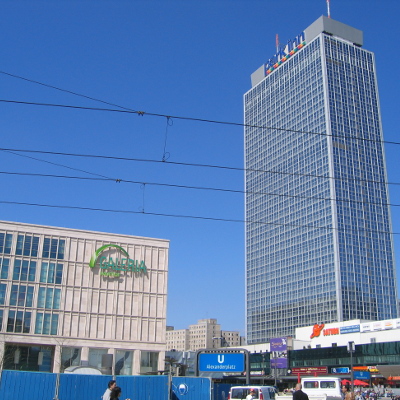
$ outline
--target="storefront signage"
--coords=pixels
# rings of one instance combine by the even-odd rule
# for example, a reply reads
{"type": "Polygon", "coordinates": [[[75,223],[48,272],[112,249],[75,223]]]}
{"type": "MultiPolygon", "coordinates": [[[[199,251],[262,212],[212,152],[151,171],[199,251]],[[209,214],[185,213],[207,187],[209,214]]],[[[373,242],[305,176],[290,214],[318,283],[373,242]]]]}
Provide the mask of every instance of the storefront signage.
{"type": "Polygon", "coordinates": [[[344,334],[355,333],[360,332],[360,325],[353,325],[349,326],[345,326],[340,328],[340,334],[344,334]]]}
{"type": "Polygon", "coordinates": [[[312,334],[310,335],[310,339],[314,338],[315,337],[319,337],[325,325],[326,324],[315,324],[313,327],[312,334]]]}
{"type": "Polygon", "coordinates": [[[101,270],[100,275],[104,276],[113,277],[119,277],[122,272],[137,272],[146,273],[147,271],[144,261],[140,261],[131,259],[127,251],[120,246],[113,244],[106,244],[97,249],[91,258],[89,265],[93,269],[98,263],[101,270]],[[122,257],[119,258],[117,257],[114,258],[110,256],[106,257],[107,256],[101,255],[110,248],[115,248],[121,253],[122,257]]]}
{"type": "Polygon", "coordinates": [[[271,338],[270,341],[271,358],[270,361],[272,368],[281,368],[285,369],[288,368],[287,351],[287,337],[280,337],[278,338],[271,338]]]}
{"type": "Polygon", "coordinates": [[[306,375],[317,374],[327,374],[327,367],[295,367],[291,369],[291,373],[294,374],[306,375]]]}
{"type": "Polygon", "coordinates": [[[339,328],[328,328],[323,330],[323,335],[326,336],[337,335],[341,332],[339,332],[339,328]]]}
{"type": "Polygon", "coordinates": [[[274,338],[270,339],[270,345],[271,351],[286,351],[287,349],[287,339],[286,337],[282,337],[280,338],[274,338]]]}
{"type": "Polygon", "coordinates": [[[285,48],[281,47],[277,49],[277,53],[270,59],[268,61],[265,65],[265,76],[271,73],[283,63],[292,56],[306,44],[305,39],[305,35],[303,31],[302,33],[292,40],[289,40],[285,48]]]}
{"type": "Polygon", "coordinates": [[[322,331],[323,336],[329,336],[342,334],[346,334],[360,332],[361,328],[360,325],[353,325],[349,326],[328,328],[324,329],[325,325],[326,324],[315,324],[312,329],[312,333],[310,337],[311,339],[315,337],[319,337],[322,331]]]}
{"type": "Polygon", "coordinates": [[[353,369],[355,371],[364,371],[375,372],[375,373],[379,372],[376,366],[354,366],[353,369]]]}
{"type": "Polygon", "coordinates": [[[350,371],[351,370],[347,367],[336,367],[331,368],[331,373],[336,374],[348,374],[350,371]]]}
{"type": "Polygon", "coordinates": [[[394,325],[393,327],[393,322],[391,321],[385,321],[384,324],[384,329],[393,329],[394,325]]]}

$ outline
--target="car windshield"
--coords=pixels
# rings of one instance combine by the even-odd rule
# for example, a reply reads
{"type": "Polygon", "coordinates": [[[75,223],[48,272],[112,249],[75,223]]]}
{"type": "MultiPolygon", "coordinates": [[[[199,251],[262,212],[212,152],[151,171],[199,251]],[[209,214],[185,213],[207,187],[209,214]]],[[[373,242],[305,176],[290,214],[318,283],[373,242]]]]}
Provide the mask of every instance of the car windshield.
{"type": "MultiPolygon", "coordinates": [[[[246,399],[247,395],[251,392],[250,391],[251,388],[232,388],[231,393],[231,399],[246,399]]],[[[258,399],[258,389],[253,389],[255,393],[254,394],[254,398],[258,399]]]]}

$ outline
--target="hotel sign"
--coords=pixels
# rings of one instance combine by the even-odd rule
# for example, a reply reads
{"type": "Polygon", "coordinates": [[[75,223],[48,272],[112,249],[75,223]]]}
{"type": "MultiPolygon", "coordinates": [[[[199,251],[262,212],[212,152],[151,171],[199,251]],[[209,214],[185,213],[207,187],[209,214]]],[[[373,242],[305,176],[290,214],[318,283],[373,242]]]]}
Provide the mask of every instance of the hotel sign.
{"type": "Polygon", "coordinates": [[[292,56],[306,44],[305,40],[305,36],[304,32],[303,32],[293,39],[288,41],[287,45],[283,49],[283,47],[278,48],[276,54],[270,59],[268,61],[265,65],[265,76],[271,73],[283,63],[292,56]]]}
{"type": "Polygon", "coordinates": [[[131,259],[127,251],[120,246],[113,244],[106,244],[97,249],[91,258],[89,263],[89,267],[94,268],[98,264],[101,270],[100,275],[110,277],[119,277],[122,272],[135,272],[146,273],[147,269],[144,261],[135,260],[131,259]],[[113,258],[110,254],[107,258],[104,254],[110,248],[116,249],[120,254],[120,258],[117,256],[113,258]]]}

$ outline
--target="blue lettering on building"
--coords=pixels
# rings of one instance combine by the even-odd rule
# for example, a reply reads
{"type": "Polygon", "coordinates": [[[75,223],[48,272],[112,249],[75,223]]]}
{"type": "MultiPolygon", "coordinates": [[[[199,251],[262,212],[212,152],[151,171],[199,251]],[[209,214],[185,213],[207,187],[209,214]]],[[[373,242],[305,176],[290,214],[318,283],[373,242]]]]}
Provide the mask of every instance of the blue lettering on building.
{"type": "Polygon", "coordinates": [[[285,61],[302,47],[305,45],[305,36],[304,31],[294,38],[288,41],[286,47],[280,47],[277,52],[273,57],[269,59],[265,65],[265,70],[266,74],[270,73],[273,70],[278,67],[281,63],[285,61]]]}

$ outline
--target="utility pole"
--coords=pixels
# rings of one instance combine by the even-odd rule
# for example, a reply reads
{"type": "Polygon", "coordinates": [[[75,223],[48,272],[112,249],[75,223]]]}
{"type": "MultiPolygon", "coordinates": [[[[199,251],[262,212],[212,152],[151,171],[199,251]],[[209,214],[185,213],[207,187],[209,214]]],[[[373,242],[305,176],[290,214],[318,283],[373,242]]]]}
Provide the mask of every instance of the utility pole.
{"type": "Polygon", "coordinates": [[[348,344],[347,348],[349,353],[350,353],[350,360],[351,378],[351,392],[354,392],[354,385],[353,366],[353,354],[355,351],[355,345],[354,341],[349,341],[348,344]]]}

